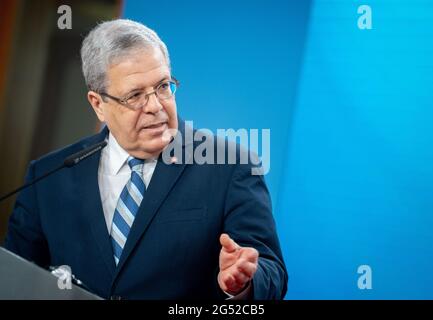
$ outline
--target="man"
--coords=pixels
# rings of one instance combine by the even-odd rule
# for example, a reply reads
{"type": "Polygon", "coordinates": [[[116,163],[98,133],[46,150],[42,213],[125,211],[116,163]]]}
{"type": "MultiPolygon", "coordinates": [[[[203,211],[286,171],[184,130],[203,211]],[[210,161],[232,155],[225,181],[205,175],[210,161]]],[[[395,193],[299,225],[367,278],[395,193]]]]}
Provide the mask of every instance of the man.
{"type": "MultiPolygon", "coordinates": [[[[88,99],[98,118],[106,127],[98,134],[50,154],[30,164],[27,180],[32,180],[62,163],[66,157],[98,142],[107,141],[107,146],[71,168],[64,169],[23,191],[19,196],[10,219],[5,245],[10,250],[42,266],[67,265],[71,267],[72,273],[92,291],[105,298],[148,299],[227,298],[282,299],[286,293],[287,275],[273,221],[269,196],[263,177],[251,174],[252,164],[217,165],[193,163],[173,157],[171,162],[163,161],[163,151],[177,142],[188,158],[188,141],[176,139],[185,133],[185,123],[177,117],[175,94],[178,83],[171,73],[169,55],[166,47],[154,31],[136,22],[120,19],[99,24],[83,41],[81,53],[84,76],[88,87],[88,99]],[[178,131],[170,141],[165,134],[178,131]]],[[[231,145],[224,143],[215,148],[229,149],[231,145]]],[[[237,156],[244,152],[236,147],[237,156]]]]}

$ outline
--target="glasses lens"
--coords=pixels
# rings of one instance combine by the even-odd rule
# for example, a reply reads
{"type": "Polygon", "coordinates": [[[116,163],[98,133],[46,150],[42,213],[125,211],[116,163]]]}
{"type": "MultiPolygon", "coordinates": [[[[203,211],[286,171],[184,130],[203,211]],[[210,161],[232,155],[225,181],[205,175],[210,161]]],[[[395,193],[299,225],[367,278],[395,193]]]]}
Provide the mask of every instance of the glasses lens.
{"type": "MultiPolygon", "coordinates": [[[[139,91],[132,94],[124,100],[127,106],[131,108],[136,109],[140,108],[148,102],[149,95],[142,91],[139,91]]],[[[162,83],[158,86],[156,90],[156,94],[159,99],[168,99],[172,97],[176,91],[177,87],[176,83],[171,81],[167,81],[162,83]]]]}
{"type": "Polygon", "coordinates": [[[176,89],[177,91],[177,87],[176,83],[172,82],[170,82],[170,89],[173,95],[174,93],[175,95],[176,89]]]}
{"type": "Polygon", "coordinates": [[[157,91],[158,97],[162,99],[166,99],[170,98],[174,94],[176,90],[176,85],[173,83],[168,81],[163,83],[158,87],[157,91]]]}
{"type": "Polygon", "coordinates": [[[135,107],[140,105],[141,101],[145,96],[146,95],[142,92],[136,92],[126,99],[126,103],[132,107],[135,107]]]}

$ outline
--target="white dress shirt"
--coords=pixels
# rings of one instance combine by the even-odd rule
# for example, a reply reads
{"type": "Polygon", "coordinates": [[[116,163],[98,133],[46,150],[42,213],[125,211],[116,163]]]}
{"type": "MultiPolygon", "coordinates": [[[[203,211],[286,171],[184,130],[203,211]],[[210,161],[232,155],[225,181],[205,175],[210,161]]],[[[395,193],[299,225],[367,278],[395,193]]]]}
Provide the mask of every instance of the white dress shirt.
{"type": "MultiPolygon", "coordinates": [[[[131,177],[131,170],[127,162],[129,155],[118,143],[110,131],[107,141],[107,146],[102,149],[98,172],[98,180],[103,210],[108,232],[111,233],[111,227],[115,209],[122,190],[131,177]]],[[[150,160],[145,160],[143,168],[143,179],[147,189],[148,187],[157,163],[157,159],[148,159],[150,160]]]]}

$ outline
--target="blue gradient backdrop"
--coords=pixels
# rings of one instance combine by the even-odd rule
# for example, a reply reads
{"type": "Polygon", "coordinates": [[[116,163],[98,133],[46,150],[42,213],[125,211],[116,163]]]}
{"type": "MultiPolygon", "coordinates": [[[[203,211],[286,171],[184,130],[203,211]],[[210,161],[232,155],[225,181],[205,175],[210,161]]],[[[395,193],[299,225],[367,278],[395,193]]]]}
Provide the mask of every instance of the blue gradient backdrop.
{"type": "Polygon", "coordinates": [[[123,17],[140,21],[156,30],[169,47],[174,74],[183,82],[177,96],[179,112],[184,119],[193,121],[196,128],[271,128],[271,170],[266,177],[270,190],[282,246],[290,277],[287,299],[433,299],[433,58],[433,2],[420,0],[380,1],[325,0],[309,1],[224,0],[209,2],[195,0],[158,2],[126,0],[123,17]],[[373,15],[373,30],[359,30],[357,7],[363,4],[371,5],[373,15]],[[373,273],[372,290],[359,290],[357,268],[364,264],[370,265],[373,273]]]}

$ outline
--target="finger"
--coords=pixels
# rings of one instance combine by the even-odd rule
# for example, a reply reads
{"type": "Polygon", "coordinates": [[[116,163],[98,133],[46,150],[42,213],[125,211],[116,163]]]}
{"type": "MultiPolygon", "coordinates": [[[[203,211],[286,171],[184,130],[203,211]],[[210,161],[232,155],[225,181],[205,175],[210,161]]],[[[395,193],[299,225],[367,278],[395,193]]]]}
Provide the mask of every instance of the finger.
{"type": "Polygon", "coordinates": [[[258,261],[259,254],[257,250],[251,247],[242,247],[241,250],[240,257],[246,260],[247,261],[254,263],[257,263],[258,261]]]}
{"type": "Polygon", "coordinates": [[[231,294],[236,295],[240,289],[244,287],[244,284],[240,283],[235,279],[233,277],[228,284],[226,292],[230,293],[231,294]]]}
{"type": "Polygon", "coordinates": [[[257,264],[251,262],[245,261],[238,264],[238,270],[250,278],[252,278],[257,270],[257,264]]]}
{"type": "Polygon", "coordinates": [[[237,271],[232,274],[232,275],[237,284],[242,287],[250,280],[250,277],[248,276],[244,273],[240,271],[237,271]]]}
{"type": "Polygon", "coordinates": [[[220,280],[220,286],[223,291],[227,291],[231,290],[236,286],[237,286],[235,279],[233,278],[231,274],[227,273],[223,274],[222,273],[220,280]]]}
{"type": "Polygon", "coordinates": [[[230,253],[234,252],[240,248],[227,234],[223,233],[220,237],[220,242],[223,248],[226,252],[230,253]]]}
{"type": "Polygon", "coordinates": [[[219,264],[220,270],[225,270],[230,267],[234,265],[238,260],[236,253],[227,253],[224,248],[222,248],[220,254],[219,260],[219,264]]]}

